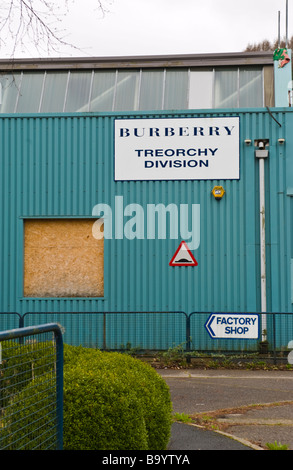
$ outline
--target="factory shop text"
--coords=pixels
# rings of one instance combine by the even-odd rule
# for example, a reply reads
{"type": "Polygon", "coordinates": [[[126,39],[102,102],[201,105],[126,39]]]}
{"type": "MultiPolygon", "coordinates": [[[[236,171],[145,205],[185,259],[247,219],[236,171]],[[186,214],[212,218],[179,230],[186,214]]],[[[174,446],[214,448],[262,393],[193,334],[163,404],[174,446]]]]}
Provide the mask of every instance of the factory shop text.
{"type": "Polygon", "coordinates": [[[216,323],[221,325],[231,325],[229,326],[225,326],[225,334],[230,335],[236,334],[240,335],[244,335],[249,331],[249,327],[255,325],[257,319],[255,317],[253,318],[249,318],[245,317],[243,318],[230,316],[232,317],[217,317],[216,323]]]}

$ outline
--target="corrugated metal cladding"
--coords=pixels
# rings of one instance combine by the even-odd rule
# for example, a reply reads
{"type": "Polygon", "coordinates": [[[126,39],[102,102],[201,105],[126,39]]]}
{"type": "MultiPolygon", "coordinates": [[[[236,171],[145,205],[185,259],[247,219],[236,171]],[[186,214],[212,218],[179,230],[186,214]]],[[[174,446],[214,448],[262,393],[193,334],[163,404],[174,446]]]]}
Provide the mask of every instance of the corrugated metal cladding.
{"type": "MultiPolygon", "coordinates": [[[[54,115],[6,115],[0,117],[1,187],[1,220],[0,233],[1,267],[0,276],[1,298],[0,311],[5,312],[101,312],[105,311],[118,312],[180,311],[189,314],[193,312],[260,312],[260,267],[258,162],[255,157],[254,139],[269,139],[269,157],[265,162],[266,185],[267,269],[268,311],[293,313],[292,297],[291,262],[293,255],[293,113],[291,109],[272,109],[273,116],[265,109],[245,109],[210,112],[90,114],[54,115]],[[144,208],[148,204],[200,204],[201,219],[199,248],[193,252],[198,263],[197,267],[170,267],[169,262],[181,241],[180,234],[177,240],[115,239],[104,241],[104,298],[24,298],[23,293],[23,226],[25,218],[91,218],[93,207],[100,202],[115,207],[115,196],[123,196],[124,207],[131,203],[140,203],[144,208]],[[228,116],[240,116],[240,180],[114,182],[114,120],[118,118],[134,118],[228,116]],[[222,185],[225,190],[225,197],[219,202],[210,194],[214,185],[222,185]],[[279,138],[286,139],[283,145],[278,143],[279,138]],[[245,144],[245,139],[251,139],[252,145],[245,144]]],[[[287,322],[284,318],[277,337],[284,346],[286,340],[287,322]]],[[[176,329],[179,341],[184,340],[184,322],[180,316],[176,329]]],[[[133,336],[144,327],[145,317],[141,321],[136,318],[133,336]]],[[[157,319],[156,334],[168,334],[159,332],[161,320],[157,319]]],[[[192,324],[195,330],[200,319],[196,317],[192,324]]],[[[114,330],[121,330],[123,326],[118,322],[114,330]]],[[[85,326],[78,324],[75,328],[79,331],[85,326]]]]}

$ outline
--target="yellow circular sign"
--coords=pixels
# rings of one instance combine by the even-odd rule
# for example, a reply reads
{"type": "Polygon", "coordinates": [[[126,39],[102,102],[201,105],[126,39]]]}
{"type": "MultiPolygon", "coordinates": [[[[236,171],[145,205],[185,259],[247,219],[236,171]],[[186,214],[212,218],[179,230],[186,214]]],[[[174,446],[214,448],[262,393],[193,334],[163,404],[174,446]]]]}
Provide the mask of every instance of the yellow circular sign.
{"type": "Polygon", "coordinates": [[[224,197],[225,192],[224,188],[221,186],[215,186],[212,191],[213,196],[217,199],[222,199],[223,195],[224,197]]]}

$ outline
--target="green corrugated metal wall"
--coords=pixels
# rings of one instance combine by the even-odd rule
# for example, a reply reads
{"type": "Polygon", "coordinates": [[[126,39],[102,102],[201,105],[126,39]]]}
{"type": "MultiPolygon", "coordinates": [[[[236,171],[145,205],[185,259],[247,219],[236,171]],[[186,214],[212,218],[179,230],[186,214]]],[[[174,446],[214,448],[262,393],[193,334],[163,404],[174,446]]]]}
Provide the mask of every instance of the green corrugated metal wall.
{"type": "MultiPolygon", "coordinates": [[[[0,311],[32,312],[172,311],[197,312],[260,312],[260,269],[258,161],[254,158],[254,139],[270,138],[269,159],[265,162],[266,180],[267,256],[268,277],[267,281],[268,311],[293,313],[292,299],[291,260],[293,256],[293,132],[293,110],[273,109],[275,121],[267,110],[245,109],[210,112],[93,114],[51,115],[8,115],[0,117],[1,187],[1,209],[0,248],[1,252],[0,291],[0,311]],[[105,240],[104,262],[105,294],[103,299],[28,299],[23,297],[23,221],[27,218],[66,218],[91,217],[93,208],[97,203],[105,203],[114,208],[114,196],[124,196],[124,206],[130,203],[139,203],[144,207],[149,203],[200,204],[201,216],[200,246],[194,253],[198,263],[198,267],[170,268],[169,262],[181,240],[105,240]],[[123,182],[114,182],[114,118],[198,117],[211,116],[240,116],[240,180],[123,182]],[[212,187],[221,184],[226,192],[222,201],[216,201],[211,194],[212,187]],[[244,139],[252,139],[252,145],[246,146],[244,139]],[[279,138],[285,138],[285,145],[278,144],[279,138]]],[[[278,330],[278,342],[286,343],[287,321],[278,330]]]]}

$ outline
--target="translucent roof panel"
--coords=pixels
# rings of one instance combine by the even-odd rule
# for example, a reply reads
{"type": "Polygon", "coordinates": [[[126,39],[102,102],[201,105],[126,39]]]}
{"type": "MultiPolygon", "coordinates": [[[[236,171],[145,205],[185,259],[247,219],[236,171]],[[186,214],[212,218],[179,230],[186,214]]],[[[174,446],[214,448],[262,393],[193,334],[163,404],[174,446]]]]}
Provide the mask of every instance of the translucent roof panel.
{"type": "Polygon", "coordinates": [[[16,111],[16,107],[17,99],[19,94],[21,74],[19,73],[8,75],[0,75],[1,93],[1,106],[0,104],[1,113],[13,113],[16,111]]]}
{"type": "Polygon", "coordinates": [[[19,94],[17,98],[16,111],[18,113],[36,113],[40,112],[40,108],[43,86],[45,76],[44,73],[27,73],[21,75],[20,86],[19,94]]]}
{"type": "Polygon", "coordinates": [[[262,107],[264,100],[263,68],[259,67],[238,67],[222,69],[217,68],[206,71],[202,69],[178,68],[131,69],[52,71],[26,71],[0,75],[0,113],[30,113],[95,112],[149,110],[175,110],[213,108],[262,107]]]}
{"type": "Polygon", "coordinates": [[[102,71],[98,73],[94,73],[90,100],[89,107],[89,111],[113,111],[114,95],[116,80],[116,70],[113,71],[102,71]]]}
{"type": "Polygon", "coordinates": [[[139,80],[140,76],[139,71],[120,71],[119,69],[118,73],[115,90],[114,111],[137,110],[139,101],[139,80]]]}
{"type": "Polygon", "coordinates": [[[164,109],[184,109],[188,108],[188,99],[187,101],[188,93],[188,70],[176,70],[168,69],[166,72],[165,93],[164,96],[164,109]]]}
{"type": "Polygon", "coordinates": [[[239,107],[247,107],[251,106],[251,102],[254,102],[254,107],[259,107],[263,106],[263,92],[262,74],[261,70],[248,69],[244,69],[240,71],[239,98],[239,107]]]}
{"type": "Polygon", "coordinates": [[[89,110],[89,106],[90,90],[92,74],[88,72],[71,72],[69,77],[64,112],[86,112],[89,110]]]}
{"type": "Polygon", "coordinates": [[[44,85],[43,94],[40,108],[41,112],[63,112],[65,103],[66,92],[68,79],[68,74],[60,72],[49,72],[46,73],[44,85]]]}
{"type": "Polygon", "coordinates": [[[238,106],[238,70],[220,70],[216,72],[215,83],[215,103],[216,107],[221,108],[233,108],[238,106]]]}
{"type": "Polygon", "coordinates": [[[190,108],[209,109],[213,107],[213,96],[210,92],[213,88],[214,74],[213,70],[203,70],[196,73],[191,73],[190,76],[189,92],[188,101],[190,108]]]}
{"type": "Polygon", "coordinates": [[[164,78],[164,69],[160,70],[143,70],[141,78],[140,96],[139,107],[140,110],[147,110],[162,109],[163,105],[164,78]]]}
{"type": "Polygon", "coordinates": [[[240,69],[230,69],[216,70],[214,79],[215,87],[215,107],[262,107],[264,102],[263,95],[263,74],[261,68],[250,68],[248,69],[242,68],[240,69]]]}

